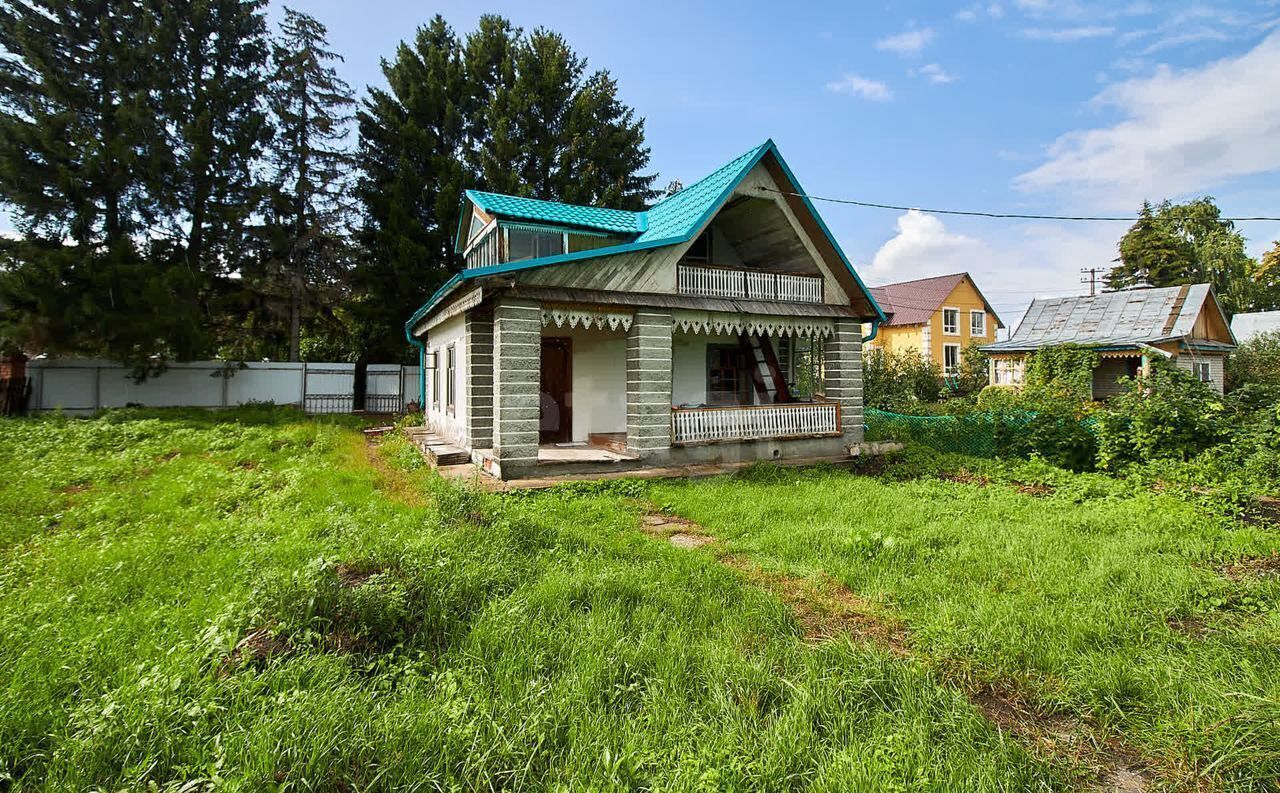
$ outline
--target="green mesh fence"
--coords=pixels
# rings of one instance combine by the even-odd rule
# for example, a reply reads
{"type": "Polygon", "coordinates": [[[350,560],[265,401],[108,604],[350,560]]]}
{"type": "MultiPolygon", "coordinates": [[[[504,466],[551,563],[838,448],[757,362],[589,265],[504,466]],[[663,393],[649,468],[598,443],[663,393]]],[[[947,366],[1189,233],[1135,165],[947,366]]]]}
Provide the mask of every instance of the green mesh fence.
{"type": "MultiPolygon", "coordinates": [[[[941,451],[981,457],[1024,457],[1034,450],[1030,442],[1037,414],[1030,411],[992,413],[981,411],[963,415],[914,416],[869,408],[865,412],[866,440],[892,440],[920,443],[941,451]]],[[[1080,422],[1080,426],[1092,433],[1096,421],[1090,417],[1080,422]]]]}

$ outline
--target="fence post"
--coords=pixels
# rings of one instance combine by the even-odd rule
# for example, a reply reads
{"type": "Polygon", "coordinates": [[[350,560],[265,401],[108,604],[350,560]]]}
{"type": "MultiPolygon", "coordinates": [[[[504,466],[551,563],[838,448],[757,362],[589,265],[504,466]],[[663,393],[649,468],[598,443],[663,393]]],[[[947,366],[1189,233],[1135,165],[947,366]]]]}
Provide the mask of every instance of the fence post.
{"type": "Polygon", "coordinates": [[[93,405],[93,411],[96,412],[101,408],[101,367],[94,367],[94,374],[93,405]]]}
{"type": "Polygon", "coordinates": [[[301,388],[300,407],[305,413],[306,409],[307,385],[307,361],[302,361],[301,378],[301,388]]]}
{"type": "Polygon", "coordinates": [[[221,407],[226,409],[229,405],[228,402],[229,380],[229,370],[223,369],[221,373],[221,407]]]}

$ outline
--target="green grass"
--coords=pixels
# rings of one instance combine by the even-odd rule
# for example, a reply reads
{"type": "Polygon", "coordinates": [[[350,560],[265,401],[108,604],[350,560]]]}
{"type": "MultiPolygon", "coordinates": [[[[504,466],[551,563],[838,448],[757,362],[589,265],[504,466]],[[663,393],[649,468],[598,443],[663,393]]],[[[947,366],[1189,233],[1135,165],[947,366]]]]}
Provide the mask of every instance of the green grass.
{"type": "Polygon", "coordinates": [[[123,411],[95,421],[25,420],[0,422],[0,735],[0,776],[16,789],[132,788],[517,790],[578,789],[748,790],[1061,789],[1069,771],[1032,759],[924,667],[846,640],[809,648],[788,609],[713,560],[655,542],[636,531],[637,505],[617,492],[542,494],[502,500],[453,489],[426,472],[404,442],[391,439],[380,451],[394,468],[381,474],[367,463],[362,437],[345,426],[264,409],[226,414],[123,411]],[[262,627],[274,631],[291,650],[266,659],[233,650],[242,637],[262,627]],[[362,586],[342,587],[336,567],[374,575],[362,586]]]}
{"type": "Polygon", "coordinates": [[[1044,708],[1085,718],[1108,734],[1123,737],[1180,784],[1208,783],[1230,789],[1277,789],[1280,781],[1280,576],[1231,582],[1217,572],[1223,562],[1275,553],[1280,544],[1276,530],[1223,521],[1171,496],[1142,491],[1098,475],[1075,475],[1028,463],[1019,467],[1027,481],[1051,481],[1058,490],[1042,497],[1022,494],[1009,484],[978,485],[927,478],[898,482],[834,472],[797,473],[767,468],[753,476],[654,486],[651,496],[666,507],[703,524],[730,548],[768,567],[801,575],[824,571],[907,622],[919,655],[952,678],[1016,687],[1044,708]]]}

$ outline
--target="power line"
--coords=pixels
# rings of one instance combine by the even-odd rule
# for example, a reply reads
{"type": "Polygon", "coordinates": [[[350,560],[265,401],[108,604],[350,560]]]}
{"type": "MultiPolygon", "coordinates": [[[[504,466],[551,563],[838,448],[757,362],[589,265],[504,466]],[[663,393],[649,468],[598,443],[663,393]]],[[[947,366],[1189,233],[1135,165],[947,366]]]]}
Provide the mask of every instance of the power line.
{"type": "MultiPolygon", "coordinates": [[[[900,211],[917,211],[932,214],[1004,219],[1046,220],[1059,221],[1136,222],[1139,218],[1135,216],[1081,216],[1047,215],[942,209],[935,209],[901,205],[897,205],[821,196],[781,190],[761,185],[759,189],[793,197],[806,198],[810,200],[872,208],[900,211]]],[[[1257,221],[1280,222],[1280,216],[1250,216],[1248,217],[1222,217],[1217,220],[1236,222],[1257,221]]]]}

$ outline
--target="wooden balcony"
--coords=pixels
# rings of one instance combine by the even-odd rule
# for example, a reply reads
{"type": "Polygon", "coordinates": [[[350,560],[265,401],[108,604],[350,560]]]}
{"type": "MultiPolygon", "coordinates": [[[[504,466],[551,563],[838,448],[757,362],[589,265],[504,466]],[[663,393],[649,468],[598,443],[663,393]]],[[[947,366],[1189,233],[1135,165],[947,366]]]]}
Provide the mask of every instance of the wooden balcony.
{"type": "Polygon", "coordinates": [[[681,446],[763,439],[788,439],[832,436],[841,434],[841,416],[839,403],[819,401],[819,402],[749,406],[683,408],[672,408],[672,444],[681,446]]]}
{"type": "Polygon", "coordinates": [[[823,303],[823,280],[818,276],[778,273],[756,270],[681,264],[677,268],[678,291],[683,294],[727,298],[736,298],[773,301],[823,303]]]}

